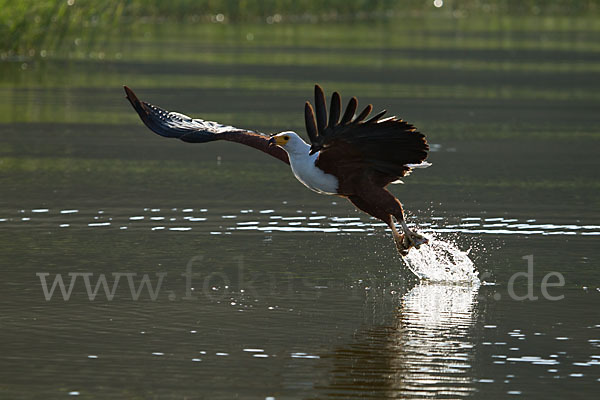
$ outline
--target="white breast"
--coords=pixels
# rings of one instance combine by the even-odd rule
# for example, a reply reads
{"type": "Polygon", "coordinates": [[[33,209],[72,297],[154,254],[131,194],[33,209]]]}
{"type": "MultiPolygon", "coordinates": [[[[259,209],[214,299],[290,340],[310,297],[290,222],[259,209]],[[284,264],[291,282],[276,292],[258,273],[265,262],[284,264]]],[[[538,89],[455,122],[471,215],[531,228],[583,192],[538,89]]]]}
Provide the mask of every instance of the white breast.
{"type": "Polygon", "coordinates": [[[333,175],[324,173],[323,171],[315,166],[315,162],[318,156],[318,153],[311,155],[300,155],[290,154],[290,163],[292,171],[298,180],[310,189],[318,193],[325,194],[337,194],[338,184],[338,179],[333,175]]]}

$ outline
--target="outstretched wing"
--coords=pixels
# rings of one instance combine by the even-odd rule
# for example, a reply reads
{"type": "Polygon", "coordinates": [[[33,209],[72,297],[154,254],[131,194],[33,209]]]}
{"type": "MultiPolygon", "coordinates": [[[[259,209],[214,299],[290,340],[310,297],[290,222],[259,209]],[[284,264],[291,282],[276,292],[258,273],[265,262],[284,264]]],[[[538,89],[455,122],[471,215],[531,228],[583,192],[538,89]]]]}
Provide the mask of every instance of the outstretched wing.
{"type": "Polygon", "coordinates": [[[406,175],[413,168],[427,166],[423,161],[427,158],[429,147],[424,135],[416,130],[415,126],[395,117],[381,118],[385,113],[385,110],[366,120],[373,108],[369,105],[355,117],[358,103],[355,97],[351,98],[341,120],[341,99],[338,93],[334,92],[331,99],[330,113],[328,119],[324,93],[320,85],[315,85],[315,102],[316,116],[310,103],[306,101],[305,110],[306,129],[311,142],[311,153],[320,152],[317,165],[325,171],[354,170],[359,169],[364,172],[375,172],[382,184],[386,184],[406,175]]]}
{"type": "Polygon", "coordinates": [[[216,122],[193,119],[180,113],[167,111],[161,108],[139,100],[133,91],[124,85],[126,96],[146,126],[154,132],[164,137],[177,138],[190,143],[201,143],[219,140],[225,140],[240,143],[260,150],[288,164],[289,160],[286,152],[280,147],[269,143],[270,137],[256,132],[220,124],[216,122]]]}

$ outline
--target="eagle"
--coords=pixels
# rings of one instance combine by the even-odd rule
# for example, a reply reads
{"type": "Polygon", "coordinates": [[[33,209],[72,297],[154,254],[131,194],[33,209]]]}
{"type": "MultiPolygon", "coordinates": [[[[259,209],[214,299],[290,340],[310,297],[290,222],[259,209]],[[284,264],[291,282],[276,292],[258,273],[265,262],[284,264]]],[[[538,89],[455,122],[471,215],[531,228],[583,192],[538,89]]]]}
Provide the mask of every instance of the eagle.
{"type": "Polygon", "coordinates": [[[407,226],[401,202],[385,188],[389,184],[398,182],[416,168],[424,168],[432,165],[426,161],[429,148],[426,138],[413,125],[394,116],[381,119],[385,110],[369,118],[373,107],[369,104],[357,115],[358,100],[351,97],[342,115],[341,97],[337,91],[332,94],[328,114],[324,90],[317,84],[314,89],[315,107],[307,100],[304,112],[306,130],[310,143],[306,143],[296,132],[289,131],[268,135],[259,132],[189,117],[177,112],[170,112],[149,103],[139,100],[132,90],[125,85],[126,97],[147,127],[158,135],[170,138],[177,138],[188,143],[202,143],[220,140],[235,142],[257,149],[289,165],[296,179],[310,189],[320,194],[340,196],[347,199],[357,208],[386,224],[391,230],[396,247],[401,256],[406,256],[412,247],[418,248],[429,241],[407,226]],[[398,231],[394,218],[400,225],[402,233],[398,231]]]}

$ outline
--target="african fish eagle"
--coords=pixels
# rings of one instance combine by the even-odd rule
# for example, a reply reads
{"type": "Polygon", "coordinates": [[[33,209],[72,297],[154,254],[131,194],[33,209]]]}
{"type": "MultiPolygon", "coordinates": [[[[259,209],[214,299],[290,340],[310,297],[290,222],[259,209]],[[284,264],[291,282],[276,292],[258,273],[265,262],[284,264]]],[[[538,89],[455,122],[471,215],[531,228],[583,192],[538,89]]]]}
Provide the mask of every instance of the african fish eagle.
{"type": "Polygon", "coordinates": [[[428,240],[423,236],[409,229],[406,223],[401,202],[387,190],[386,186],[409,174],[413,168],[423,168],[432,165],[425,161],[429,147],[424,135],[416,130],[415,126],[395,117],[382,118],[385,110],[366,120],[372,110],[371,104],[356,116],[358,102],[354,96],[350,99],[345,111],[341,116],[341,97],[336,91],[332,94],[328,118],[324,92],[319,85],[315,85],[315,111],[308,100],[305,105],[305,123],[310,145],[292,130],[268,136],[257,132],[190,117],[176,112],[171,112],[139,100],[130,88],[124,87],[128,99],[147,127],[161,136],[178,138],[188,143],[201,143],[219,140],[225,140],[240,143],[260,150],[290,165],[294,176],[308,188],[318,193],[345,197],[359,209],[387,224],[391,230],[397,249],[402,256],[407,255],[411,247],[418,248],[428,240]],[[400,223],[403,233],[398,233],[393,218],[400,223]]]}

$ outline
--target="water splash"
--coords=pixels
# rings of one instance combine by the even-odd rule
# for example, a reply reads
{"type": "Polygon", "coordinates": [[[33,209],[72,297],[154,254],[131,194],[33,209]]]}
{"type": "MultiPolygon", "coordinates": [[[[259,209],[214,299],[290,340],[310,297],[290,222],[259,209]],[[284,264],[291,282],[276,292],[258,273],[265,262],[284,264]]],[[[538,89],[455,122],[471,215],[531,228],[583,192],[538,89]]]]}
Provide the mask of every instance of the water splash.
{"type": "Polygon", "coordinates": [[[455,243],[447,239],[443,239],[436,234],[430,234],[426,236],[429,241],[428,245],[422,245],[420,249],[411,249],[408,255],[402,258],[410,270],[420,279],[435,282],[450,282],[480,284],[478,273],[473,262],[468,256],[468,251],[460,250],[455,243]]]}

